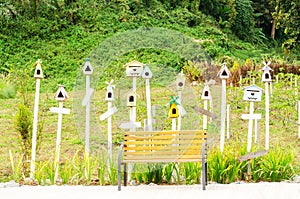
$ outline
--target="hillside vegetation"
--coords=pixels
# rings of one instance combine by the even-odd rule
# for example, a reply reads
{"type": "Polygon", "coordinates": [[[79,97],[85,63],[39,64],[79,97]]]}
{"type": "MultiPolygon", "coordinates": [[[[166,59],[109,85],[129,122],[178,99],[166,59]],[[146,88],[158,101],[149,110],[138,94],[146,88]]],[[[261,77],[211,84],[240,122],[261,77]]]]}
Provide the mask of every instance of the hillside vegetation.
{"type": "MultiPolygon", "coordinates": [[[[295,1],[265,1],[235,0],[226,1],[222,0],[197,1],[193,0],[180,1],[176,0],[165,1],[161,0],[115,0],[111,1],[105,0],[101,1],[89,0],[31,0],[27,1],[21,0],[6,0],[0,4],[0,21],[1,25],[0,36],[0,63],[1,67],[0,73],[6,75],[18,73],[17,70],[26,68],[21,72],[31,76],[34,68],[32,67],[37,59],[41,59],[44,66],[45,80],[51,92],[56,89],[57,84],[64,84],[67,88],[71,89],[85,59],[93,49],[97,47],[99,43],[113,35],[128,30],[144,27],[162,27],[179,31],[196,40],[205,50],[217,65],[225,60],[232,68],[234,60],[238,66],[244,65],[246,59],[251,59],[255,65],[266,59],[274,62],[294,64],[299,58],[299,13],[299,4],[295,1]],[[277,19],[275,28],[271,36],[272,24],[272,18],[277,19]]],[[[179,59],[167,52],[157,57],[157,50],[143,51],[139,50],[126,55],[132,58],[141,58],[147,54],[147,63],[158,62],[179,69],[183,67],[185,60],[179,59]]]]}

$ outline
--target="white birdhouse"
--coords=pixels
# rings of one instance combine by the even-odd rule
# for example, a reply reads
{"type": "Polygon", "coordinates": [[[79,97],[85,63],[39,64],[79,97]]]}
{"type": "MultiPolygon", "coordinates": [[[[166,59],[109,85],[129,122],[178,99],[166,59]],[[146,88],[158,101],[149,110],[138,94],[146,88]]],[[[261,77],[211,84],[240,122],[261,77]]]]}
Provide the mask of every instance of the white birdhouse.
{"type": "Polygon", "coordinates": [[[219,78],[224,79],[228,79],[230,75],[230,72],[228,68],[225,63],[223,63],[221,68],[219,72],[219,78]]]}
{"type": "Polygon", "coordinates": [[[183,73],[182,72],[180,73],[179,74],[176,78],[176,87],[177,91],[182,91],[184,89],[185,83],[185,77],[183,73]]]}
{"type": "Polygon", "coordinates": [[[202,93],[201,99],[204,100],[210,100],[211,98],[209,86],[208,86],[206,83],[202,93]]]}
{"type": "Polygon", "coordinates": [[[259,87],[255,85],[250,85],[252,86],[249,86],[245,88],[244,89],[244,93],[243,100],[256,102],[257,101],[261,101],[262,96],[262,92],[263,90],[259,87]]]}
{"type": "Polygon", "coordinates": [[[43,78],[43,74],[41,66],[41,62],[39,58],[36,63],[36,67],[34,75],[34,78],[38,79],[42,79],[43,78]]]}
{"type": "Polygon", "coordinates": [[[130,62],[126,64],[125,63],[126,69],[126,77],[137,77],[141,76],[142,72],[143,72],[143,68],[144,64],[134,60],[135,61],[130,62]]]}
{"type": "Polygon", "coordinates": [[[135,93],[131,91],[127,96],[127,106],[130,107],[135,107],[136,105],[136,94],[135,93]]]}
{"type": "Polygon", "coordinates": [[[270,62],[271,63],[270,61],[267,63],[263,62],[264,66],[261,70],[263,70],[262,81],[263,82],[271,82],[272,80],[271,76],[270,71],[272,71],[272,68],[269,67],[270,62]]]}
{"type": "Polygon", "coordinates": [[[114,96],[113,87],[112,86],[108,86],[107,88],[105,100],[108,101],[114,101],[114,96]]]}
{"type": "Polygon", "coordinates": [[[59,86],[59,87],[55,94],[55,100],[60,101],[62,102],[67,100],[69,97],[67,93],[64,88],[64,86],[60,85],[59,86]]]}
{"type": "Polygon", "coordinates": [[[90,62],[90,60],[91,59],[87,58],[82,68],[82,70],[85,76],[86,75],[91,75],[93,72],[93,67],[90,62]]]}
{"type": "Polygon", "coordinates": [[[153,78],[152,77],[153,75],[149,67],[148,68],[147,64],[142,72],[142,78],[147,79],[153,78]]]}

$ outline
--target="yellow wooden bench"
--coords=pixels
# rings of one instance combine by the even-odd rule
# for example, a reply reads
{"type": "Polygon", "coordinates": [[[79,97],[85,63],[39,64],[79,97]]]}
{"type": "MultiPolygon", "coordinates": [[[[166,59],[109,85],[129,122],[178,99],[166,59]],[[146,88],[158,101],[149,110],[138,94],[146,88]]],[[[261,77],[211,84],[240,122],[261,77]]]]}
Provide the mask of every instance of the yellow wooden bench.
{"type": "Polygon", "coordinates": [[[152,131],[146,132],[142,131],[134,132],[125,132],[124,137],[124,141],[121,145],[118,158],[118,190],[121,191],[121,164],[125,165],[124,166],[124,187],[127,183],[127,178],[126,163],[151,163],[155,162],[159,163],[176,162],[198,162],[202,161],[202,186],[204,191],[207,184],[207,172],[206,149],[206,131],[198,130],[182,130],[180,131],[152,131]]]}

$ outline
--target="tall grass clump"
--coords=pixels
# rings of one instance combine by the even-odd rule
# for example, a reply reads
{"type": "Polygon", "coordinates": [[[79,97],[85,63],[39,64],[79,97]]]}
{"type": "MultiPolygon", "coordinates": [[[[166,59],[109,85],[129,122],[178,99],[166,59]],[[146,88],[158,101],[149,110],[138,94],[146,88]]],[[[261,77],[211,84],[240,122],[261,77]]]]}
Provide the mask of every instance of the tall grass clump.
{"type": "Polygon", "coordinates": [[[0,99],[11,99],[15,98],[16,94],[16,88],[12,85],[4,82],[0,82],[0,99]]]}

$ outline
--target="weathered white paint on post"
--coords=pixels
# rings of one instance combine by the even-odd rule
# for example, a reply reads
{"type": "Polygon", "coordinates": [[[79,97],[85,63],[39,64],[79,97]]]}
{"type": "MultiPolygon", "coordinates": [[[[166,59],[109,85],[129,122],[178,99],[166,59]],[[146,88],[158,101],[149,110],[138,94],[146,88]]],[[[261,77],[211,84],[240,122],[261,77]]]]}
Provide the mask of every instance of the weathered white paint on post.
{"type": "Polygon", "coordinates": [[[279,78],[277,74],[275,77],[276,77],[276,83],[278,83],[279,82],[279,78]]]}
{"type": "MultiPolygon", "coordinates": [[[[183,109],[179,108],[179,112],[178,119],[177,129],[178,131],[181,130],[181,124],[182,114],[181,110],[183,109]]],[[[182,92],[180,91],[178,91],[178,105],[179,103],[181,107],[181,100],[182,92]]],[[[174,124],[176,125],[176,123],[174,124]]],[[[176,128],[176,126],[174,127],[176,128]]]]}
{"type": "Polygon", "coordinates": [[[269,98],[269,91],[268,86],[269,88],[268,82],[265,82],[265,110],[266,108],[265,113],[265,149],[268,150],[269,150],[269,130],[270,132],[269,127],[269,103],[270,105],[269,98]]]}
{"type": "MultiPolygon", "coordinates": [[[[131,122],[135,123],[136,121],[136,107],[134,106],[135,107],[130,107],[130,122],[131,122]]],[[[133,93],[136,93],[136,86],[137,78],[135,77],[131,78],[133,79],[133,88],[132,86],[133,93]]],[[[136,129],[134,126],[131,128],[130,129],[131,132],[135,132],[136,130],[136,129]]]]}
{"type": "MultiPolygon", "coordinates": [[[[176,80],[176,89],[178,93],[178,99],[177,101],[180,106],[181,106],[182,98],[182,92],[185,86],[185,77],[183,73],[183,71],[182,71],[177,75],[176,80]]],[[[181,123],[182,117],[183,115],[182,110],[183,109],[179,108],[179,114],[177,120],[178,120],[177,129],[177,130],[181,130],[181,123]]],[[[176,123],[175,124],[176,126],[176,123]]]]}
{"type": "Polygon", "coordinates": [[[221,106],[221,130],[220,145],[220,149],[222,153],[224,149],[225,137],[225,128],[226,112],[226,79],[222,79],[222,97],[221,101],[222,99],[221,106]]]}
{"type": "Polygon", "coordinates": [[[85,133],[85,152],[88,158],[89,155],[90,147],[90,97],[93,91],[92,90],[90,87],[90,76],[91,76],[93,72],[93,68],[90,62],[90,60],[91,59],[87,58],[82,69],[83,74],[86,76],[86,94],[82,104],[86,106],[86,110],[85,133]]]}
{"type": "Polygon", "coordinates": [[[230,137],[230,104],[228,104],[227,107],[227,113],[226,120],[227,122],[226,125],[227,123],[226,127],[227,135],[227,139],[231,138],[230,137]]]}
{"type": "MultiPolygon", "coordinates": [[[[107,125],[108,137],[108,151],[110,159],[111,161],[112,159],[112,118],[110,115],[107,119],[108,127],[107,125]]],[[[112,102],[110,101],[108,101],[108,110],[111,110],[112,108],[112,102]]]]}
{"type": "Polygon", "coordinates": [[[37,133],[38,125],[38,110],[39,104],[40,88],[40,84],[41,80],[43,77],[41,66],[41,62],[42,61],[38,60],[36,66],[34,77],[36,78],[36,90],[35,94],[34,111],[33,125],[32,138],[32,152],[30,168],[30,178],[32,179],[34,178],[35,168],[36,150],[37,133]]]}
{"type": "MultiPolygon", "coordinates": [[[[203,114],[203,130],[207,130],[207,127],[208,119],[207,115],[203,114]]],[[[208,110],[208,100],[204,100],[204,109],[207,110],[208,110]]]]}
{"type": "Polygon", "coordinates": [[[176,118],[172,118],[172,131],[176,131],[176,118]]]}
{"type": "Polygon", "coordinates": [[[152,73],[149,67],[146,65],[142,73],[142,78],[146,79],[145,80],[146,86],[146,95],[147,113],[147,122],[144,123],[146,124],[145,127],[146,131],[152,131],[152,119],[151,102],[150,84],[150,80],[152,77],[152,73]]]}
{"type": "Polygon", "coordinates": [[[298,101],[298,138],[300,138],[300,101],[298,101]]]}
{"type": "Polygon", "coordinates": [[[258,124],[259,120],[257,119],[255,119],[254,122],[254,133],[255,131],[254,143],[257,143],[259,139],[259,122],[258,124]]]}
{"type": "MultiPolygon", "coordinates": [[[[59,164],[60,156],[60,152],[61,138],[62,122],[62,113],[58,113],[58,119],[57,134],[56,145],[55,156],[55,160],[54,164],[55,168],[55,181],[57,181],[58,177],[59,164]]],[[[59,109],[63,109],[63,102],[60,101],[59,104],[59,109]]]]}
{"type": "MultiPolygon", "coordinates": [[[[252,140],[253,124],[253,119],[249,119],[248,130],[248,134],[247,151],[250,152],[251,150],[252,144],[252,140]]],[[[254,102],[252,101],[251,100],[250,105],[249,115],[253,115],[254,113],[254,102]]]]}
{"type": "MultiPolygon", "coordinates": [[[[86,155],[89,155],[90,147],[90,99],[88,99],[86,106],[86,120],[85,137],[85,151],[86,155]]],[[[90,85],[90,75],[86,75],[86,96],[89,95],[90,85]]]]}
{"type": "Polygon", "coordinates": [[[147,111],[147,131],[152,131],[152,119],[151,104],[150,86],[150,79],[145,79],[146,83],[146,95],[147,111]]]}

